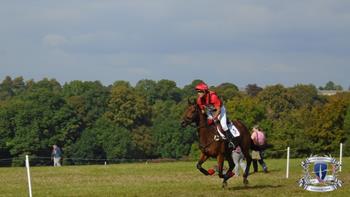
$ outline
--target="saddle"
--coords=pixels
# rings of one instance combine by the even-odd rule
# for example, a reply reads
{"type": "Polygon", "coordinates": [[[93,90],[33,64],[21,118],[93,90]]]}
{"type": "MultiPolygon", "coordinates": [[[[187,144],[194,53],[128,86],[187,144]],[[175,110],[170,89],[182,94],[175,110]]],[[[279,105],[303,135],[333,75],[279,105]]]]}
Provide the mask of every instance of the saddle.
{"type": "Polygon", "coordinates": [[[233,122],[227,120],[228,131],[224,131],[221,124],[220,123],[216,123],[211,119],[208,119],[208,125],[213,126],[215,126],[216,130],[222,139],[226,139],[228,134],[226,133],[229,132],[234,136],[232,137],[236,137],[240,136],[239,130],[236,127],[233,123],[233,122]],[[209,120],[210,120],[210,124],[209,125],[209,120]]]}
{"type": "Polygon", "coordinates": [[[211,119],[211,124],[209,124],[215,127],[215,129],[219,135],[218,136],[216,139],[216,141],[219,141],[220,139],[225,140],[227,139],[226,133],[223,129],[219,121],[218,123],[217,123],[211,119]]]}

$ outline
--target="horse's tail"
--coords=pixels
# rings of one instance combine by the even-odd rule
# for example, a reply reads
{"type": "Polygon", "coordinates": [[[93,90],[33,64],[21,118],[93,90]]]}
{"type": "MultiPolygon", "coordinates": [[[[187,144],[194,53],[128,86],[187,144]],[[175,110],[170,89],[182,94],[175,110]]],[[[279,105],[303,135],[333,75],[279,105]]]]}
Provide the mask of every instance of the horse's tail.
{"type": "Polygon", "coordinates": [[[242,121],[238,120],[233,120],[232,122],[238,129],[242,137],[243,136],[248,136],[246,137],[250,139],[250,149],[256,151],[262,151],[268,148],[270,148],[274,146],[270,144],[258,145],[254,144],[253,140],[250,137],[251,135],[248,129],[242,121]]]}
{"type": "Polygon", "coordinates": [[[255,145],[252,139],[250,139],[251,141],[250,145],[251,143],[251,147],[250,148],[255,151],[262,151],[262,148],[259,146],[255,145]]]}
{"type": "Polygon", "coordinates": [[[249,132],[247,127],[239,120],[235,120],[231,122],[238,128],[240,128],[239,131],[241,135],[241,136],[245,136],[250,139],[250,149],[252,150],[259,151],[263,150],[261,148],[253,143],[253,141],[250,136],[251,135],[250,132],[249,132]]]}

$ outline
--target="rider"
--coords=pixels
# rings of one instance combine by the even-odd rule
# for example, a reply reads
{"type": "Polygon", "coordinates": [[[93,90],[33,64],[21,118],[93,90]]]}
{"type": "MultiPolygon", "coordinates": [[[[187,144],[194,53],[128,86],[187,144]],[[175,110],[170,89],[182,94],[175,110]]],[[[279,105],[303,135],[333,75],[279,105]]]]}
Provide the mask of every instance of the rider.
{"type": "Polygon", "coordinates": [[[200,82],[200,83],[196,85],[195,90],[196,90],[198,94],[197,103],[200,108],[202,113],[207,113],[208,117],[208,119],[213,119],[215,124],[220,122],[221,126],[229,141],[229,147],[235,148],[238,144],[238,141],[237,137],[234,137],[227,125],[226,110],[221,99],[217,96],[216,92],[212,91],[209,90],[208,85],[203,82],[200,82]]]}

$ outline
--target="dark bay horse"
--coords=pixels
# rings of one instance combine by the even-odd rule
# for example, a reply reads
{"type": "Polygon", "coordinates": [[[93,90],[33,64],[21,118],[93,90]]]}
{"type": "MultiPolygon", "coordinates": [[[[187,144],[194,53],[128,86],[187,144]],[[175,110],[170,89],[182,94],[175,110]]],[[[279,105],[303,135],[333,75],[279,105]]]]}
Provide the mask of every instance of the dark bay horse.
{"type": "MultiPolygon", "coordinates": [[[[227,187],[227,180],[233,176],[232,171],[235,165],[232,158],[232,149],[228,148],[228,144],[225,140],[221,139],[214,125],[208,125],[207,117],[206,114],[202,114],[197,104],[189,101],[189,104],[182,120],[181,124],[184,128],[192,123],[196,124],[198,130],[199,140],[199,146],[201,153],[199,160],[197,164],[197,169],[205,175],[209,175],[210,174],[207,170],[202,167],[202,165],[208,158],[213,157],[217,159],[218,165],[219,177],[223,179],[223,187],[227,187]],[[223,174],[223,165],[225,158],[228,162],[229,168],[225,174],[223,174]]],[[[248,185],[248,179],[249,171],[252,159],[249,152],[251,145],[251,139],[250,134],[247,128],[244,124],[239,121],[234,121],[233,123],[240,132],[239,145],[241,148],[242,152],[245,157],[247,162],[247,166],[243,175],[243,183],[248,185]]]]}

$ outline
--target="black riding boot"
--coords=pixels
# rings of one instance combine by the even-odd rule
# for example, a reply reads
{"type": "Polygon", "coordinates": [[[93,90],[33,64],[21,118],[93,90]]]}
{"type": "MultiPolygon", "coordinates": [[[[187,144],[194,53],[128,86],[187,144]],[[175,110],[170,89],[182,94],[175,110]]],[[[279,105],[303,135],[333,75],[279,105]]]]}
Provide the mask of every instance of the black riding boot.
{"type": "Polygon", "coordinates": [[[226,134],[228,141],[228,147],[231,148],[235,149],[238,145],[239,143],[239,139],[238,141],[239,135],[238,137],[234,137],[230,131],[228,130],[227,129],[226,134]]]}

